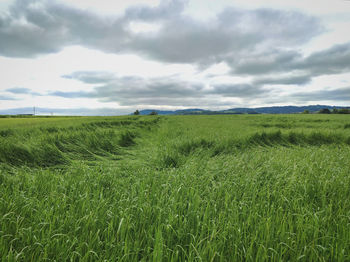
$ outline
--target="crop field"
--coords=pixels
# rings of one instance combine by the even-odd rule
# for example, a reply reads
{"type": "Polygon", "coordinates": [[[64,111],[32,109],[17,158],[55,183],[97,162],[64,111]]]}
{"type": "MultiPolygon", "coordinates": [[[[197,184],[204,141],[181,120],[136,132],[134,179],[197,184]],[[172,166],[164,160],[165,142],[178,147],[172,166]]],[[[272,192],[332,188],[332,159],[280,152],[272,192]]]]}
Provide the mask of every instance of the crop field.
{"type": "Polygon", "coordinates": [[[62,117],[0,118],[0,261],[350,261],[350,117],[346,115],[295,115],[232,115],[210,116],[133,116],[111,117],[62,117]]]}

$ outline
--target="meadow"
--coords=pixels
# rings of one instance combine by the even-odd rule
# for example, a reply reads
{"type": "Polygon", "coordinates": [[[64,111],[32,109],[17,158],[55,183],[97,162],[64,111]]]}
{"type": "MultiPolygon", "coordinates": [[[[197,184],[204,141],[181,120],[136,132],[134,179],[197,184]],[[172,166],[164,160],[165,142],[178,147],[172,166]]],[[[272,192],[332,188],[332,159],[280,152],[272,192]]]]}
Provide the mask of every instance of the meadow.
{"type": "Polygon", "coordinates": [[[0,118],[0,261],[350,261],[350,117],[346,115],[294,115],[149,116],[94,117],[0,118]]]}

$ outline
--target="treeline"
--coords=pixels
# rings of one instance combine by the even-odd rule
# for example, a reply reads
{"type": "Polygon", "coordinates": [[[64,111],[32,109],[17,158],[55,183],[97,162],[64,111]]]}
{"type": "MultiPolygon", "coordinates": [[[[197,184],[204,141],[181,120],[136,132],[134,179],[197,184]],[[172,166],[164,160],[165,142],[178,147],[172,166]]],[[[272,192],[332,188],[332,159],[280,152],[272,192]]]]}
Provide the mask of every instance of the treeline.
{"type": "Polygon", "coordinates": [[[258,112],[252,111],[247,112],[233,111],[211,111],[207,110],[209,111],[201,111],[187,112],[185,111],[180,114],[185,115],[230,115],[247,114],[259,114],[258,112]]]}
{"type": "Polygon", "coordinates": [[[350,109],[345,108],[339,109],[335,108],[332,110],[327,109],[329,108],[324,108],[319,111],[320,114],[350,114],[350,109]]]}

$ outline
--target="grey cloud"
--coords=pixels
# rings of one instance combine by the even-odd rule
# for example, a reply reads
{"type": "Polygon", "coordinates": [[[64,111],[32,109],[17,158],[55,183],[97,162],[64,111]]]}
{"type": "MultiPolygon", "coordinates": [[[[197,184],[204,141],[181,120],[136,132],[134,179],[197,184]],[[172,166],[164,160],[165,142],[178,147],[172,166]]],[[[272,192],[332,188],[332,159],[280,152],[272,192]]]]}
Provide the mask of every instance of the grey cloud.
{"type": "Polygon", "coordinates": [[[289,51],[274,49],[274,50],[257,54],[253,54],[247,55],[239,59],[227,59],[228,64],[230,65],[232,69],[234,74],[243,75],[257,75],[283,72],[292,70],[294,65],[299,62],[302,58],[301,54],[295,51],[289,51]]]}
{"type": "Polygon", "coordinates": [[[162,0],[157,8],[150,8],[147,6],[136,6],[128,8],[125,13],[125,18],[128,20],[135,20],[148,21],[161,20],[168,19],[181,14],[187,4],[187,0],[162,0]]]}
{"type": "Polygon", "coordinates": [[[102,45],[105,37],[110,36],[108,40],[117,46],[118,41],[113,41],[124,35],[123,25],[119,21],[117,17],[113,19],[102,17],[86,11],[73,8],[60,4],[56,1],[41,0],[17,0],[10,10],[10,14],[6,15],[0,16],[0,51],[3,55],[13,57],[33,57],[38,55],[57,52],[67,46],[77,44],[94,46],[102,45]]]}
{"type": "Polygon", "coordinates": [[[251,97],[249,98],[257,97],[261,95],[269,92],[269,91],[259,86],[255,86],[248,84],[223,84],[219,85],[214,85],[212,90],[209,93],[221,95],[225,97],[244,97],[242,98],[251,97]]]}
{"type": "Polygon", "coordinates": [[[4,90],[7,92],[14,94],[23,94],[30,95],[38,96],[42,95],[38,93],[31,90],[31,89],[20,87],[13,87],[15,88],[11,88],[4,90]]]}
{"type": "Polygon", "coordinates": [[[307,57],[303,57],[300,52],[292,51],[288,51],[276,49],[266,53],[248,55],[240,59],[235,61],[228,59],[227,62],[231,67],[233,75],[244,75],[257,76],[253,83],[258,84],[268,84],[273,85],[277,84],[294,85],[301,85],[309,83],[314,77],[325,75],[338,74],[350,72],[350,42],[343,44],[334,46],[328,49],[318,52],[313,53],[307,57]],[[268,75],[286,73],[286,72],[294,74],[296,76],[288,77],[261,77],[261,75],[268,75]]]}
{"type": "Polygon", "coordinates": [[[342,88],[326,90],[323,90],[311,92],[300,92],[292,94],[291,97],[292,97],[300,101],[350,101],[350,87],[346,87],[342,88]]]}
{"type": "Polygon", "coordinates": [[[147,6],[130,8],[126,12],[124,16],[103,16],[84,10],[77,9],[52,0],[16,0],[15,4],[11,7],[9,15],[0,16],[0,53],[5,56],[14,57],[34,57],[39,55],[57,52],[66,46],[75,45],[80,45],[108,52],[120,53],[125,52],[132,52],[129,47],[134,40],[130,31],[129,32],[128,26],[131,21],[156,20],[167,16],[172,17],[171,14],[181,12],[184,4],[181,0],[165,1],[157,7],[153,8],[147,6]]]}
{"type": "MultiPolygon", "coordinates": [[[[230,106],[230,100],[238,98],[243,104],[249,104],[253,101],[264,101],[264,103],[279,103],[282,101],[289,101],[300,102],[333,100],[336,101],[350,101],[350,88],[331,89],[322,91],[304,92],[299,92],[293,93],[287,96],[279,94],[279,90],[272,88],[264,88],[264,85],[282,84],[286,85],[293,84],[301,84],[309,80],[307,76],[291,76],[275,78],[262,78],[254,83],[234,84],[214,84],[208,89],[201,83],[181,80],[174,77],[143,78],[134,76],[126,77],[111,76],[109,73],[99,72],[86,72],[76,72],[66,77],[87,83],[95,83],[96,85],[92,91],[84,91],[68,92],[56,91],[47,93],[46,95],[73,99],[78,98],[86,98],[97,99],[102,102],[114,102],[121,106],[132,107],[143,105],[141,107],[154,106],[175,106],[198,107],[215,107],[230,106]]],[[[23,88],[12,89],[13,92],[28,93],[31,91],[23,88]]]]}
{"type": "MultiPolygon", "coordinates": [[[[261,87],[247,84],[223,85],[215,85],[210,89],[206,89],[202,83],[182,81],[174,77],[153,78],[148,79],[137,77],[115,77],[112,81],[108,76],[103,84],[103,78],[92,92],[55,92],[50,94],[63,97],[76,98],[81,97],[96,98],[104,102],[116,102],[121,105],[139,105],[137,104],[151,105],[194,106],[203,104],[217,106],[221,103],[220,98],[226,97],[235,98],[260,97],[262,95],[269,92],[261,87]]],[[[79,72],[79,74],[73,73],[70,77],[74,76],[79,80],[88,83],[90,82],[88,78],[89,72],[79,72]]],[[[92,71],[90,75],[95,75],[92,71]]]]}
{"type": "Polygon", "coordinates": [[[48,10],[36,7],[39,1],[31,1],[17,0],[10,10],[10,15],[6,15],[0,16],[0,43],[1,53],[6,56],[15,57],[32,57],[38,54],[52,53],[60,50],[71,37],[71,35],[67,35],[63,27],[55,21],[55,14],[50,14],[48,10]]]}
{"type": "Polygon", "coordinates": [[[116,102],[122,105],[134,105],[138,104],[161,105],[181,105],[181,101],[183,102],[189,98],[198,98],[203,96],[203,90],[204,86],[200,83],[192,83],[180,80],[173,77],[163,77],[147,79],[139,77],[113,77],[109,74],[104,74],[101,72],[77,72],[65,77],[79,80],[85,83],[90,83],[92,82],[98,84],[92,92],[53,92],[49,95],[70,98],[79,98],[83,97],[88,98],[95,98],[105,102],[116,102]],[[95,78],[97,74],[99,77],[95,78]],[[93,76],[93,81],[91,79],[93,76]]]}
{"type": "MultiPolygon", "coordinates": [[[[282,85],[305,84],[310,80],[307,75],[296,75],[274,78],[261,78],[256,82],[240,84],[214,84],[209,88],[205,88],[202,83],[187,81],[183,81],[174,77],[145,78],[137,77],[121,77],[115,76],[112,80],[110,75],[106,73],[106,80],[101,77],[97,79],[100,81],[95,81],[97,85],[92,92],[54,92],[49,95],[71,98],[94,98],[104,102],[115,102],[122,106],[135,106],[139,105],[146,106],[187,106],[192,107],[197,106],[216,107],[230,104],[229,100],[223,103],[224,99],[238,98],[248,105],[252,100],[276,103],[283,101],[290,101],[299,102],[332,100],[337,101],[350,101],[350,88],[331,89],[322,91],[304,92],[293,93],[287,97],[280,95],[279,90],[271,88],[265,88],[264,85],[282,85]]],[[[104,72],[77,72],[68,76],[86,83],[90,83],[89,75],[93,76],[97,75],[102,76],[104,72]]]]}
{"type": "Polygon", "coordinates": [[[229,57],[236,59],[244,56],[257,49],[268,49],[272,47],[292,47],[300,43],[304,43],[322,31],[322,27],[317,19],[299,13],[265,9],[247,10],[228,8],[210,21],[201,21],[195,20],[182,13],[187,1],[177,0],[162,1],[158,7],[138,6],[127,9],[123,15],[103,17],[93,13],[63,5],[56,1],[40,0],[17,0],[11,9],[9,15],[0,16],[0,53],[6,56],[29,57],[58,51],[64,47],[75,44],[114,53],[136,53],[152,59],[168,62],[208,64],[219,61],[223,61],[229,57]],[[134,21],[155,22],[161,26],[159,31],[151,34],[135,34],[129,30],[129,23],[134,21]]]}
{"type": "Polygon", "coordinates": [[[269,49],[272,47],[291,47],[309,40],[322,31],[322,27],[316,19],[298,13],[261,9],[249,11],[231,8],[227,8],[223,13],[218,14],[216,18],[210,21],[204,22],[197,21],[182,15],[166,21],[161,29],[157,34],[146,37],[142,35],[136,37],[136,41],[129,43],[134,51],[142,53],[152,58],[168,62],[191,63],[198,63],[203,64],[224,61],[229,58],[235,61],[259,49],[269,49]]]}
{"type": "Polygon", "coordinates": [[[8,101],[15,100],[19,100],[13,97],[2,95],[0,95],[0,101],[3,100],[3,101],[8,100],[8,101]]]}
{"type": "Polygon", "coordinates": [[[14,88],[6,89],[5,91],[16,94],[30,94],[31,92],[31,90],[27,88],[16,87],[14,88]]]}
{"type": "Polygon", "coordinates": [[[297,63],[295,67],[299,69],[305,70],[310,72],[314,75],[337,74],[350,71],[350,42],[348,43],[334,46],[324,51],[318,52],[312,54],[303,61],[299,63],[297,63]]]}
{"type": "Polygon", "coordinates": [[[228,54],[252,48],[261,40],[255,35],[251,33],[248,34],[237,30],[227,30],[224,25],[213,21],[213,24],[204,24],[187,17],[183,17],[180,19],[167,21],[157,34],[149,37],[140,36],[136,36],[135,41],[129,44],[135,51],[152,58],[166,62],[185,63],[204,63],[209,64],[220,60],[228,54]]]}
{"type": "Polygon", "coordinates": [[[101,72],[81,71],[77,71],[79,72],[75,72],[69,75],[64,75],[61,77],[68,79],[73,79],[81,81],[88,84],[92,84],[105,83],[113,80],[114,78],[115,80],[115,74],[108,72],[101,71],[101,72]]]}
{"type": "Polygon", "coordinates": [[[219,15],[220,24],[230,30],[239,31],[258,35],[261,40],[264,40],[263,45],[270,44],[286,47],[300,44],[309,41],[313,36],[317,35],[323,31],[323,28],[317,18],[305,15],[299,12],[275,10],[273,9],[258,9],[250,11],[242,10],[232,8],[228,8],[219,15]]]}
{"type": "Polygon", "coordinates": [[[50,92],[46,95],[52,96],[56,96],[66,98],[94,98],[96,95],[92,92],[86,92],[80,91],[74,92],[70,92],[54,91],[55,92],[50,92]]]}
{"type": "Polygon", "coordinates": [[[254,81],[254,84],[259,85],[303,85],[307,84],[311,82],[311,77],[308,75],[298,75],[294,76],[277,77],[263,78],[259,78],[254,81]]]}

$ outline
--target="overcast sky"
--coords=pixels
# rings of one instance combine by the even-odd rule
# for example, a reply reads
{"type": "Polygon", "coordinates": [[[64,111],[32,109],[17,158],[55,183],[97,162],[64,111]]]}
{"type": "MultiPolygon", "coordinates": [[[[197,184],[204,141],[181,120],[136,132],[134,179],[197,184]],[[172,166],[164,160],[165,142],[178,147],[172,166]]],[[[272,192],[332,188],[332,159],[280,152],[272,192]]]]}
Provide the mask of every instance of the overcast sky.
{"type": "Polygon", "coordinates": [[[350,1],[344,0],[263,0],[130,0],[126,1],[118,0],[0,0],[0,113],[31,113],[34,105],[40,113],[102,115],[126,114],[138,109],[167,109],[201,108],[215,110],[242,107],[325,104],[329,105],[350,106],[350,1]]]}

